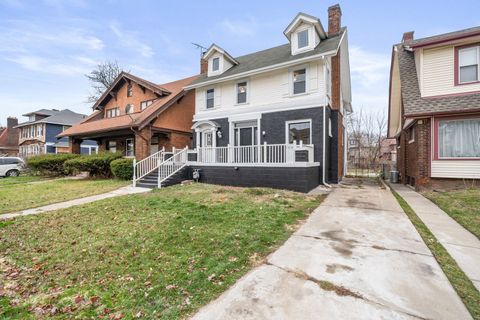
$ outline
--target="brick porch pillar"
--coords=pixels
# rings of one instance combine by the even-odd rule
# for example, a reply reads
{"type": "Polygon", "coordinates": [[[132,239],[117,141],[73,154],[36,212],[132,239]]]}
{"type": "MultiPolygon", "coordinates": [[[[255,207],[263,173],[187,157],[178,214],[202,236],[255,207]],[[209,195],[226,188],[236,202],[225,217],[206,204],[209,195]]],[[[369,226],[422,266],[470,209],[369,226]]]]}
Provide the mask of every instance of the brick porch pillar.
{"type": "Polygon", "coordinates": [[[150,127],[146,127],[141,130],[136,132],[135,133],[135,157],[137,161],[141,160],[149,156],[150,155],[151,133],[151,129],[150,127]]]}
{"type": "Polygon", "coordinates": [[[81,152],[81,146],[82,140],[71,137],[69,139],[69,152],[73,154],[80,154],[81,152]]]}
{"type": "Polygon", "coordinates": [[[428,185],[430,182],[430,162],[431,158],[430,135],[431,128],[430,119],[419,119],[416,124],[416,131],[417,153],[416,157],[417,165],[417,171],[416,184],[418,188],[428,185]]]}

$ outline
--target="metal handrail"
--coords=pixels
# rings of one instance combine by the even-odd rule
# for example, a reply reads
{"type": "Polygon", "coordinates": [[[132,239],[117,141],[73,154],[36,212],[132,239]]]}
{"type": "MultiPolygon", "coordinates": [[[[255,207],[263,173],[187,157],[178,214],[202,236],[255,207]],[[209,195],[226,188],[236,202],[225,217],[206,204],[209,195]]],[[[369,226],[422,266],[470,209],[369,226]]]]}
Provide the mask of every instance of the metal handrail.
{"type": "Polygon", "coordinates": [[[134,158],[133,166],[134,170],[133,177],[133,186],[135,187],[138,180],[144,177],[158,168],[160,164],[164,161],[165,148],[163,147],[161,150],[138,162],[134,158]]]}

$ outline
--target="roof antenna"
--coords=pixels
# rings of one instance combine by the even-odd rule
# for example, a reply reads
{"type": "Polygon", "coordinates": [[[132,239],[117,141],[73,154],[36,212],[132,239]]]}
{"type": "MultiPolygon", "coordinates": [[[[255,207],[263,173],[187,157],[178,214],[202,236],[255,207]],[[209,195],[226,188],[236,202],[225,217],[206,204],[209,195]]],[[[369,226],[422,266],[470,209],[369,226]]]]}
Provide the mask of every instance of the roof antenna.
{"type": "Polygon", "coordinates": [[[200,51],[200,56],[204,56],[202,55],[206,52],[207,48],[199,44],[195,43],[192,42],[192,44],[197,48],[195,49],[199,49],[200,51]]]}

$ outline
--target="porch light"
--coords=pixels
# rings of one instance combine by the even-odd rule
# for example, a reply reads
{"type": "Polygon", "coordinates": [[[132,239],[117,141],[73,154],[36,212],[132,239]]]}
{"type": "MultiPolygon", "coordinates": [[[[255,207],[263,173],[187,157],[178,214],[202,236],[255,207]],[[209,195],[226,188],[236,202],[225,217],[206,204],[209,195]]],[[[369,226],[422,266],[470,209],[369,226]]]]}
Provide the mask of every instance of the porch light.
{"type": "Polygon", "coordinates": [[[222,138],[222,134],[221,131],[217,131],[217,137],[221,139],[222,138]]]}

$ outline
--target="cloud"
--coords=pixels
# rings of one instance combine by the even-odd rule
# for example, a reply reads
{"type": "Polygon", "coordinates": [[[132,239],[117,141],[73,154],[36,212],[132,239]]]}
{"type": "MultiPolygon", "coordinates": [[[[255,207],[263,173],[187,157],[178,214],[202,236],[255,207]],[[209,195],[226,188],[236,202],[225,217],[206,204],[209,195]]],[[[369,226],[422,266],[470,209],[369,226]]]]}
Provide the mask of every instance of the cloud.
{"type": "Polygon", "coordinates": [[[388,92],[389,78],[390,58],[388,55],[366,50],[359,46],[351,45],[349,49],[350,57],[352,88],[352,97],[354,109],[360,107],[371,110],[377,110],[388,107],[388,92]]]}
{"type": "Polygon", "coordinates": [[[111,31],[113,32],[119,41],[122,46],[128,48],[137,52],[142,56],[146,58],[152,57],[155,53],[152,47],[141,41],[138,34],[134,32],[122,30],[119,25],[115,22],[111,22],[109,26],[111,31]]]}
{"type": "Polygon", "coordinates": [[[256,29],[257,31],[258,24],[253,17],[249,17],[245,20],[236,20],[224,19],[218,26],[218,28],[227,33],[233,36],[249,36],[255,34],[256,29]]]}
{"type": "Polygon", "coordinates": [[[17,63],[26,69],[33,71],[48,73],[58,75],[65,75],[69,76],[81,74],[85,74],[91,71],[91,70],[99,63],[87,57],[76,56],[67,58],[66,61],[60,61],[39,56],[31,55],[16,55],[18,56],[6,58],[6,60],[17,63]]]}

